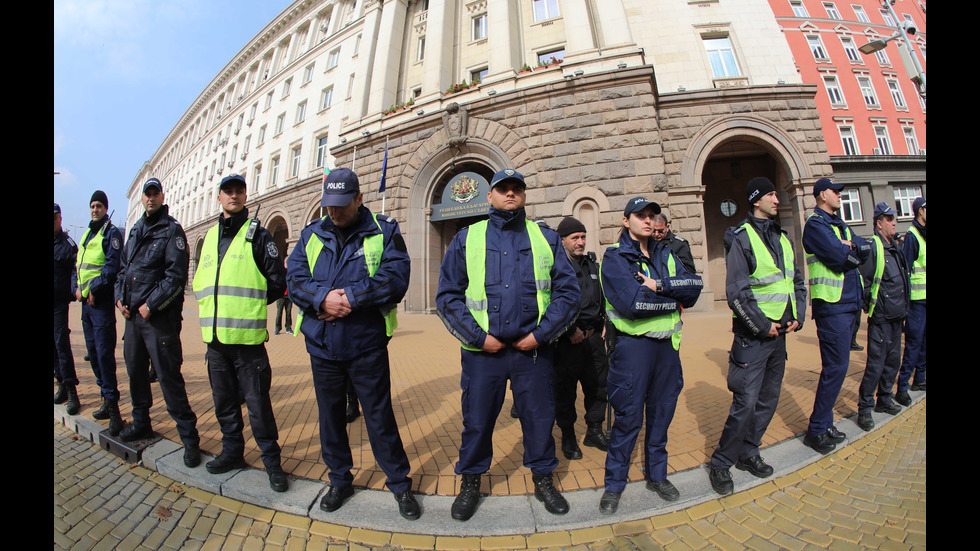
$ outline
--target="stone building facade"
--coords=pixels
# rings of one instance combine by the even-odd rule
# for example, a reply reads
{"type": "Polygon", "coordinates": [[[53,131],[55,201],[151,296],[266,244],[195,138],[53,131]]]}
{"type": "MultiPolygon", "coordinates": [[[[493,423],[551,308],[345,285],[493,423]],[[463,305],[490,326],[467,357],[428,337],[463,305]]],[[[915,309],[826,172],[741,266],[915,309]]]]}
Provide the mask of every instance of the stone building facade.
{"type": "MultiPolygon", "coordinates": [[[[575,216],[588,227],[589,249],[600,255],[618,238],[625,203],[640,194],[663,205],[675,233],[691,242],[696,268],[707,284],[696,309],[708,310],[725,299],[723,233],[746,216],[745,182],[762,174],[776,182],[781,201],[779,216],[802,258],[800,236],[806,210],[814,207],[810,190],[817,179],[832,173],[814,99],[816,86],[800,83],[789,58],[773,69],[781,51],[767,46],[780,37],[773,21],[770,43],[753,35],[756,45],[743,44],[741,77],[714,78],[695,60],[684,78],[673,44],[645,43],[653,33],[637,32],[658,13],[678,12],[677,2],[648,2],[644,10],[629,0],[611,0],[600,13],[589,0],[562,2],[562,15],[543,22],[591,30],[590,40],[557,33],[541,49],[566,46],[561,62],[524,71],[518,63],[531,38],[512,39],[531,26],[541,32],[540,21],[527,25],[521,11],[494,11],[505,4],[432,0],[424,3],[397,0],[357,3],[355,8],[366,10],[358,25],[371,16],[378,25],[404,29],[397,43],[405,46],[400,65],[378,56],[395,50],[387,40],[375,45],[371,82],[357,105],[386,105],[375,98],[377,78],[390,83],[395,99],[416,93],[405,60],[414,56],[414,30],[421,20],[429,29],[426,54],[437,48],[442,60],[454,59],[453,46],[432,41],[431,28],[438,19],[441,29],[454,26],[441,18],[452,16],[466,23],[489,10],[489,19],[518,26],[508,36],[515,55],[503,56],[490,44],[489,68],[479,84],[462,89],[421,90],[409,108],[381,109],[366,106],[358,117],[349,103],[329,149],[329,167],[352,167],[359,176],[366,206],[398,220],[412,259],[411,285],[401,308],[410,312],[433,312],[440,264],[449,242],[459,229],[485,216],[488,181],[501,168],[515,168],[527,179],[527,214],[555,227],[564,216],[575,216]],[[668,82],[658,80],[656,57],[661,56],[670,68],[668,82]],[[377,192],[386,156],[386,193],[377,192]],[[755,59],[752,48],[763,49],[768,57],[755,59]]],[[[248,206],[268,228],[284,253],[290,252],[304,226],[321,216],[319,205],[323,168],[315,167],[285,185],[251,187],[248,206]]],[[[688,39],[739,31],[738,6],[708,2],[687,2],[688,39]]],[[[206,232],[215,222],[217,211],[213,207],[204,217],[182,221],[193,251],[192,272],[206,232]]],[[[316,2],[296,2],[298,24],[318,12],[316,2]]],[[[149,161],[134,181],[132,189],[159,170],[149,161]]],[[[457,53],[456,74],[466,75],[473,63],[458,61],[473,53],[457,53]]],[[[192,186],[213,194],[220,178],[211,173],[212,179],[192,186]]],[[[291,136],[277,151],[285,152],[304,138],[291,136]]],[[[765,6],[765,1],[743,1],[741,8],[765,6]]],[[[325,2],[345,13],[346,3],[325,2]]],[[[489,41],[502,34],[490,26],[489,41]]],[[[692,60],[700,59],[705,52],[689,52],[692,60]]],[[[538,1],[514,4],[538,8],[538,1]]],[[[360,57],[372,45],[362,41],[360,57]]],[[[422,69],[422,78],[438,78],[422,69]]],[[[315,58],[299,59],[297,68],[315,58]]]]}

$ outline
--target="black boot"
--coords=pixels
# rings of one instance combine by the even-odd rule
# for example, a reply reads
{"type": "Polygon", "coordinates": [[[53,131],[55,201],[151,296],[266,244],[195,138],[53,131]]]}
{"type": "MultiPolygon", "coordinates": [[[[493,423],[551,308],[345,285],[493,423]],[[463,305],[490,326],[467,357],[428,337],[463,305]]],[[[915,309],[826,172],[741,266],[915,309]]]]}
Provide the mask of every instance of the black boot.
{"type": "Polygon", "coordinates": [[[550,513],[558,515],[567,513],[569,509],[568,503],[565,499],[554,486],[552,474],[541,476],[535,475],[531,476],[535,486],[535,496],[539,501],[543,502],[546,510],[550,513]]]}
{"type": "Polygon", "coordinates": [[[103,401],[102,405],[99,409],[92,413],[93,418],[97,420],[105,420],[109,418],[108,409],[108,405],[109,401],[103,397],[103,401]]]}
{"type": "Polygon", "coordinates": [[[587,431],[583,441],[583,445],[594,447],[599,449],[602,451],[607,451],[609,442],[608,437],[602,427],[602,422],[597,423],[588,423],[587,427],[587,431]]]}
{"type": "Polygon", "coordinates": [[[356,399],[349,396],[346,411],[346,422],[349,423],[353,422],[360,414],[358,403],[356,399]]]}
{"type": "Polygon", "coordinates": [[[460,491],[451,507],[451,517],[457,520],[465,521],[472,517],[475,511],[479,501],[479,492],[481,480],[481,474],[463,474],[460,491]]]}
{"type": "Polygon", "coordinates": [[[58,390],[54,397],[53,404],[60,404],[64,403],[67,399],[67,389],[65,384],[58,382],[58,390]]]}
{"type": "Polygon", "coordinates": [[[561,446],[562,452],[567,459],[571,460],[582,459],[582,452],[577,443],[577,439],[574,432],[574,429],[562,429],[561,446]]]}
{"type": "Polygon", "coordinates": [[[120,415],[118,407],[118,401],[106,400],[109,423],[108,429],[111,436],[117,436],[124,427],[124,423],[120,415]]]}
{"type": "Polygon", "coordinates": [[[67,384],[63,386],[66,388],[66,412],[70,415],[76,415],[78,412],[80,407],[80,403],[75,385],[67,384]]]}

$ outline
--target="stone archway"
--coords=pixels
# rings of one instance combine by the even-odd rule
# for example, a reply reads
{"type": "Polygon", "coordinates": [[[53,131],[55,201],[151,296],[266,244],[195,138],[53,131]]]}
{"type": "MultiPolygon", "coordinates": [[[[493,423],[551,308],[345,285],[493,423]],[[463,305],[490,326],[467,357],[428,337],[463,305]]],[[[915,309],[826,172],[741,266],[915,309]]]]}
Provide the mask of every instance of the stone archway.
{"type": "Polygon", "coordinates": [[[740,115],[719,118],[706,125],[693,137],[682,166],[682,182],[699,190],[697,201],[700,211],[703,267],[705,290],[702,294],[705,307],[712,308],[712,301],[725,301],[725,267],[723,238],[726,229],[739,223],[749,213],[745,195],[745,183],[754,176],[766,176],[776,185],[780,201],[779,220],[794,244],[798,258],[802,258],[801,236],[803,220],[803,188],[813,182],[812,171],[797,139],[775,123],[760,117],[740,115]]]}

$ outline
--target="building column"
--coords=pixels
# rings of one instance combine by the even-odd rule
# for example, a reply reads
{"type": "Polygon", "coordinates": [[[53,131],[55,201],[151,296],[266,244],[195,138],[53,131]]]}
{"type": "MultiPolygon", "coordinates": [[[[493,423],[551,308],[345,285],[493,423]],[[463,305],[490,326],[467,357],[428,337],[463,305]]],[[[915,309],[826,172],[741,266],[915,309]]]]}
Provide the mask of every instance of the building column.
{"type": "MultiPolygon", "coordinates": [[[[348,124],[356,124],[370,112],[370,94],[373,84],[373,64],[374,52],[378,45],[379,22],[381,15],[381,6],[382,0],[370,1],[365,3],[362,29],[357,59],[354,65],[354,88],[351,92],[350,106],[348,124]]],[[[347,86],[350,76],[344,75],[343,84],[347,86]]]]}
{"type": "Polygon", "coordinates": [[[437,95],[450,86],[455,68],[454,51],[454,34],[456,4],[455,0],[430,0],[426,26],[426,51],[423,63],[423,96],[437,95]]]}
{"type": "Polygon", "coordinates": [[[398,82],[399,63],[392,62],[401,58],[400,51],[402,47],[407,11],[407,0],[378,0],[380,19],[375,39],[367,43],[366,36],[362,36],[360,55],[368,55],[370,68],[372,66],[366,114],[373,114],[381,111],[396,102],[398,82]]]}
{"type": "Polygon", "coordinates": [[[489,1],[487,6],[488,28],[487,42],[489,51],[488,72],[484,83],[491,82],[514,76],[522,65],[521,56],[521,46],[519,37],[520,23],[515,2],[489,1]]]}

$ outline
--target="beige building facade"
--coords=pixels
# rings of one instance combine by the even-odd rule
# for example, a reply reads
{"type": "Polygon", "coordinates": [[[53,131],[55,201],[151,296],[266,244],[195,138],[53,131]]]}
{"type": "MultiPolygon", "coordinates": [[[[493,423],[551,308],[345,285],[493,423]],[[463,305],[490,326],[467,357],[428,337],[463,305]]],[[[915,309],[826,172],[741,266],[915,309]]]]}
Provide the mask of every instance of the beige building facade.
{"type": "Polygon", "coordinates": [[[218,216],[216,185],[231,172],[243,174],[249,186],[249,208],[273,234],[284,253],[289,253],[305,224],[320,217],[319,200],[324,169],[352,167],[359,176],[367,207],[397,219],[412,258],[411,286],[401,308],[413,312],[434,311],[440,261],[452,237],[462,227],[485,216],[488,180],[496,170],[512,167],[526,176],[528,215],[555,227],[564,216],[575,216],[588,227],[589,249],[600,255],[617,239],[626,200],[641,194],[662,204],[676,234],[690,241],[698,272],[705,278],[705,291],[696,309],[710,309],[725,299],[723,233],[746,216],[745,182],[762,174],[776,182],[780,197],[780,219],[802,256],[800,237],[806,209],[813,207],[812,184],[832,172],[814,100],[816,86],[802,84],[767,1],[482,0],[297,0],[248,43],[201,94],[131,183],[129,224],[141,214],[138,195],[143,181],[154,175],[163,181],[171,213],[182,223],[192,246],[192,273],[205,235],[218,216]],[[386,192],[377,192],[387,151],[386,192]]]}

